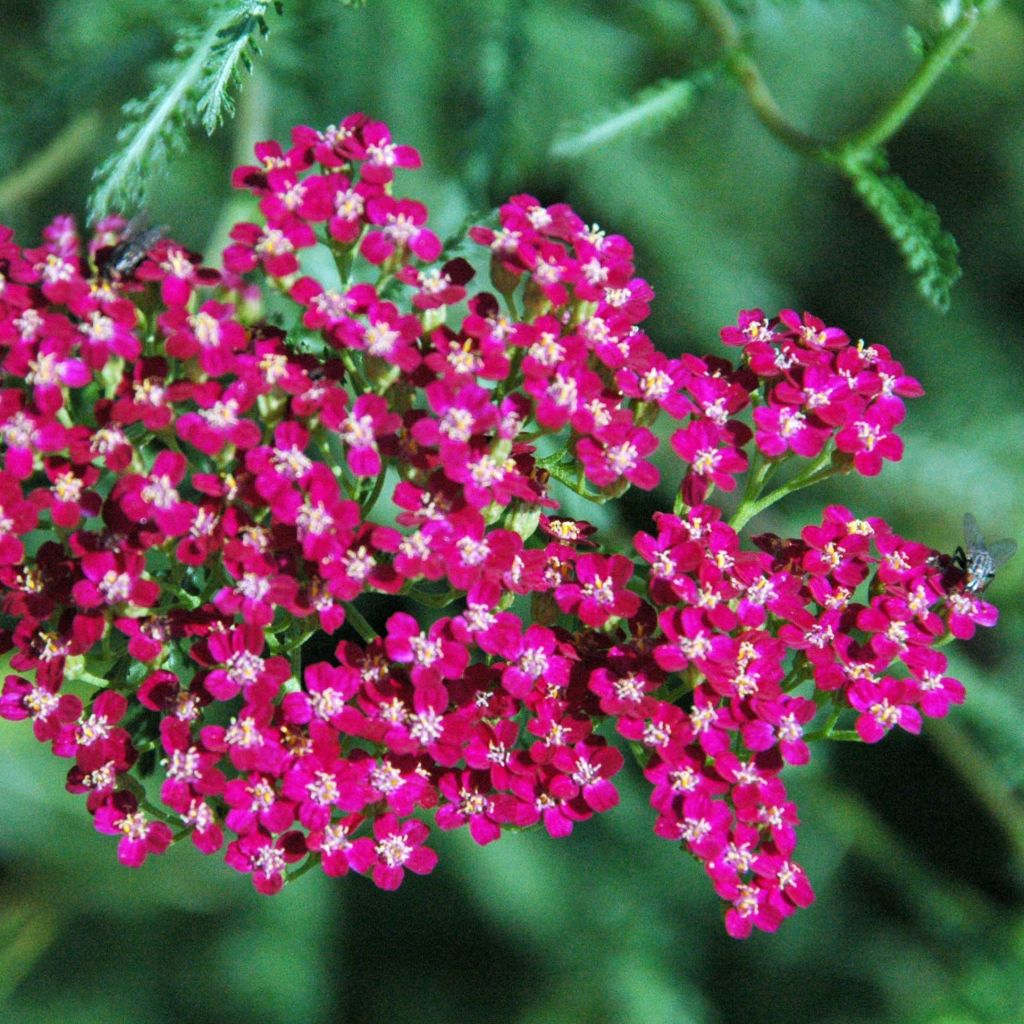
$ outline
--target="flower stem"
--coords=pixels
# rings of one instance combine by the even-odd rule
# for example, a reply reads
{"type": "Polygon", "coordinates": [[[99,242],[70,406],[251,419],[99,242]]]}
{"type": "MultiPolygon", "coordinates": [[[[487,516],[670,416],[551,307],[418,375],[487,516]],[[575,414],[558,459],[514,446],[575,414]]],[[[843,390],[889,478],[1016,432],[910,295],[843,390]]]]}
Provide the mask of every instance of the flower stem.
{"type": "Polygon", "coordinates": [[[834,728],[840,716],[842,708],[834,708],[824,724],[821,728],[805,734],[803,738],[807,742],[812,742],[824,739],[834,738],[834,728]]]}
{"type": "Polygon", "coordinates": [[[382,491],[384,482],[387,472],[387,468],[383,466],[382,467],[376,478],[372,489],[361,505],[360,512],[361,519],[365,521],[371,511],[374,507],[382,491]]]}
{"type": "Polygon", "coordinates": [[[846,172],[861,163],[900,130],[931,90],[970,37],[982,16],[998,6],[1000,0],[965,3],[961,13],[944,31],[903,88],[890,103],[863,127],[831,143],[808,134],[795,127],[784,114],[769,89],[755,61],[745,50],[739,26],[723,0],[690,0],[717,38],[724,52],[725,66],[744,92],[756,116],[769,132],[790,149],[800,154],[817,158],[846,172]]]}
{"type": "Polygon", "coordinates": [[[293,871],[285,875],[289,883],[294,881],[306,873],[314,866],[320,862],[320,855],[310,854],[302,864],[293,871]]]}
{"type": "Polygon", "coordinates": [[[346,621],[350,623],[367,643],[379,638],[379,635],[352,602],[343,602],[343,606],[346,614],[346,621]]]}
{"type": "Polygon", "coordinates": [[[762,497],[756,495],[751,499],[745,498],[730,521],[730,526],[738,532],[756,515],[789,494],[826,479],[837,471],[831,464],[831,449],[827,447],[810,465],[804,473],[762,497]]]}
{"type": "Polygon", "coordinates": [[[68,681],[71,682],[80,682],[98,689],[106,689],[110,687],[111,683],[109,679],[97,676],[83,669],[75,673],[68,681]]]}
{"type": "Polygon", "coordinates": [[[446,607],[451,604],[460,596],[460,592],[450,588],[446,591],[438,594],[425,593],[412,588],[402,594],[428,607],[439,608],[446,607]]]}
{"type": "Polygon", "coordinates": [[[986,0],[981,3],[966,3],[958,18],[949,25],[923,59],[913,75],[889,105],[867,124],[832,149],[842,166],[849,166],[849,162],[857,163],[867,154],[883,145],[902,127],[928,94],[970,37],[983,14],[998,5],[999,0],[986,0]]]}
{"type": "Polygon", "coordinates": [[[724,62],[729,72],[744,91],[756,115],[767,130],[789,148],[799,153],[818,156],[825,150],[826,143],[796,128],[784,115],[770,91],[756,63],[743,48],[742,35],[733,16],[722,0],[693,0],[694,5],[719,41],[724,51],[724,62]]]}

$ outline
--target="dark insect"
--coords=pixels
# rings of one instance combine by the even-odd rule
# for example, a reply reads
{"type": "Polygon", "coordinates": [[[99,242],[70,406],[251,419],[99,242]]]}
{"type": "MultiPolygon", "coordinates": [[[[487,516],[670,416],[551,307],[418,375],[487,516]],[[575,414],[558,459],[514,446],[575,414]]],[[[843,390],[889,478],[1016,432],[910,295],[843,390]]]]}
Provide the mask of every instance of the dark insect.
{"type": "Polygon", "coordinates": [[[1012,539],[1006,538],[986,544],[974,515],[968,512],[964,517],[964,534],[966,549],[958,547],[953,558],[954,563],[963,571],[965,580],[964,591],[971,593],[980,593],[993,579],[997,571],[1012,558],[1017,549],[1017,543],[1012,539]]]}
{"type": "Polygon", "coordinates": [[[142,210],[128,222],[122,232],[120,240],[113,246],[102,249],[96,254],[96,264],[99,275],[106,280],[119,280],[129,277],[145,258],[148,252],[167,232],[166,226],[148,227],[148,214],[142,210]]]}

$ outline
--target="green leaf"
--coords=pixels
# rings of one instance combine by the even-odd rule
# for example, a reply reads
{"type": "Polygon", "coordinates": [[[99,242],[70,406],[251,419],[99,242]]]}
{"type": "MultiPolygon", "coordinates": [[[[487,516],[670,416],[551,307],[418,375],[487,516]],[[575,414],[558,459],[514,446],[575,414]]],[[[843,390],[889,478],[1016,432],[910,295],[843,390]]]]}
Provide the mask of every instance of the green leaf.
{"type": "Polygon", "coordinates": [[[899,176],[889,171],[885,158],[878,153],[872,163],[860,162],[846,165],[844,169],[865,206],[874,214],[901,252],[907,267],[917,280],[918,290],[937,308],[945,312],[949,305],[951,289],[962,273],[958,260],[959,248],[953,236],[943,228],[936,208],[909,188],[899,176]]]}
{"type": "Polygon", "coordinates": [[[268,30],[264,15],[271,5],[270,0],[236,0],[216,7],[208,25],[182,31],[175,46],[175,56],[155,71],[156,85],[146,98],[130,100],[122,109],[127,121],[118,133],[114,153],[93,173],[97,185],[90,199],[89,214],[92,222],[110,211],[132,211],[143,205],[151,178],[175,154],[184,148],[189,130],[200,121],[209,133],[234,109],[230,91],[239,78],[239,63],[250,67],[247,51],[259,52],[253,40],[254,34],[266,35],[268,30]]]}
{"type": "Polygon", "coordinates": [[[231,93],[241,77],[240,63],[250,74],[253,66],[247,50],[257,55],[261,53],[255,38],[265,36],[270,32],[264,16],[269,3],[264,0],[247,0],[237,7],[231,19],[217,33],[217,40],[210,53],[210,61],[198,84],[199,95],[197,109],[204,129],[210,135],[226,117],[234,113],[235,105],[231,93]]]}
{"type": "Polygon", "coordinates": [[[561,135],[553,143],[549,152],[555,158],[569,158],[578,156],[630,135],[649,135],[663,130],[669,125],[688,113],[698,92],[705,87],[714,74],[706,71],[692,78],[665,80],[642,91],[615,111],[605,111],[587,119],[587,123],[561,135]]]}

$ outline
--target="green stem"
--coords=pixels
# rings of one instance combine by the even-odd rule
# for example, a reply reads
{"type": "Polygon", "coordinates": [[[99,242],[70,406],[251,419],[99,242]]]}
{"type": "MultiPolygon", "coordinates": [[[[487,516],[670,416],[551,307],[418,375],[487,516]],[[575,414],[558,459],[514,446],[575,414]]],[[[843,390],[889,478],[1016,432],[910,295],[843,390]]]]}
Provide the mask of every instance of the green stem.
{"type": "Polygon", "coordinates": [[[317,854],[310,854],[304,862],[297,868],[285,876],[289,884],[299,878],[320,862],[320,856],[317,854]]]}
{"type": "Polygon", "coordinates": [[[722,0],[693,0],[694,5],[718,39],[723,49],[726,67],[745,93],[756,115],[767,130],[789,148],[799,153],[818,156],[825,150],[826,143],[798,129],[785,117],[769,89],[755,62],[744,50],[741,32],[730,11],[722,0]]]}
{"type": "Polygon", "coordinates": [[[742,34],[731,12],[722,0],[692,0],[693,4],[717,38],[724,52],[725,65],[744,92],[756,116],[768,131],[791,150],[837,166],[848,172],[891,138],[907,121],[965,45],[982,16],[997,7],[1000,0],[967,3],[960,15],[943,33],[898,95],[865,126],[830,144],[795,127],[785,116],[769,89],[756,63],[744,49],[742,34]]]}
{"type": "Polygon", "coordinates": [[[442,593],[436,594],[424,593],[413,588],[404,592],[402,596],[409,597],[421,604],[428,607],[439,608],[446,607],[455,601],[460,596],[460,592],[455,590],[450,589],[442,593]]]}
{"type": "Polygon", "coordinates": [[[351,602],[343,602],[346,614],[346,621],[353,626],[365,642],[369,643],[379,638],[378,634],[358,609],[351,602]]]}
{"type": "Polygon", "coordinates": [[[749,501],[745,499],[728,524],[738,532],[756,515],[789,494],[825,479],[838,471],[831,465],[831,448],[827,448],[812,462],[805,472],[788,483],[777,488],[763,497],[757,497],[749,501]]]}
{"type": "Polygon", "coordinates": [[[859,734],[856,730],[838,730],[830,733],[827,737],[828,739],[839,742],[847,742],[862,743],[864,742],[859,734]]]}
{"type": "Polygon", "coordinates": [[[73,683],[80,682],[98,689],[106,689],[110,687],[111,683],[109,679],[97,676],[83,669],[75,673],[68,681],[73,683]]]}
{"type": "Polygon", "coordinates": [[[177,823],[179,819],[175,816],[169,814],[157,807],[144,797],[139,799],[139,807],[151,816],[167,824],[177,823]]]}
{"type": "Polygon", "coordinates": [[[741,500],[741,507],[756,500],[760,495],[767,480],[774,470],[777,463],[766,459],[756,447],[748,471],[744,493],[741,500]]]}
{"type": "Polygon", "coordinates": [[[983,14],[998,5],[999,0],[987,0],[981,4],[967,3],[960,15],[942,34],[933,48],[928,52],[911,78],[888,106],[866,125],[849,136],[833,149],[842,165],[847,166],[849,161],[858,162],[866,154],[885,144],[896,133],[915,111],[969,39],[983,14]]]}
{"type": "Polygon", "coordinates": [[[581,482],[582,466],[577,474],[566,473],[566,468],[558,465],[549,465],[545,467],[550,475],[578,495],[595,504],[604,504],[607,499],[604,495],[592,494],[586,491],[581,482]]]}
{"type": "Polygon", "coordinates": [[[804,740],[807,742],[813,742],[824,739],[829,739],[834,737],[834,728],[840,716],[842,708],[834,708],[824,724],[820,729],[804,734],[804,740]]]}
{"type": "Polygon", "coordinates": [[[344,348],[340,350],[340,357],[343,365],[348,373],[351,380],[358,386],[360,393],[365,393],[371,390],[370,386],[366,378],[356,363],[351,349],[344,348]]]}
{"type": "Polygon", "coordinates": [[[373,488],[361,504],[360,513],[361,518],[364,522],[373,509],[382,491],[387,472],[387,467],[383,465],[374,482],[373,488]]]}

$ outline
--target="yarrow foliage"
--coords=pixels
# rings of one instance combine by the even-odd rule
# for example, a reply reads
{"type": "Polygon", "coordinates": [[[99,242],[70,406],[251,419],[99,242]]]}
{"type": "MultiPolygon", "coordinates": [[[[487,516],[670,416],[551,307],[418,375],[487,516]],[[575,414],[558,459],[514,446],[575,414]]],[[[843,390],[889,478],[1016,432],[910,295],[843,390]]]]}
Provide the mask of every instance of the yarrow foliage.
{"type": "Polygon", "coordinates": [[[953,560],[837,505],[791,540],[763,534],[746,547],[737,532],[768,503],[835,473],[875,474],[900,456],[904,400],[922,392],[885,347],[857,342],[813,316],[748,310],[721,337],[740,357],[664,355],[641,329],[654,292],[635,272],[630,242],[587,225],[568,207],[517,195],[468,236],[490,263],[491,288],[473,289],[473,261],[446,256],[421,202],[395,195],[395,170],[419,167],[417,150],[393,142],[387,126],[357,114],[324,131],[296,127],[289,147],[263,142],[232,182],[256,198],[259,220],[235,225],[219,271],[165,237],[133,253],[121,218],[103,220],[84,248],[70,218],[55,219],[38,248],[22,249],[0,228],[0,570],[2,647],[9,659],[0,716],[31,721],[36,737],[69,763],[67,789],[83,795],[97,831],[118,836],[120,862],[134,867],[187,837],[204,855],[217,852],[267,894],[315,865],[330,875],[365,873],[386,890],[435,867],[428,827],[465,828],[479,845],[536,824],[557,838],[619,802],[614,780],[630,751],[650,784],[655,832],[697,857],[724,903],[729,934],[771,931],[814,895],[794,856],[798,818],[780,773],[810,760],[810,739],[857,737],[871,744],[965,699],[938,646],[997,619],[953,560]],[[565,489],[599,502],[659,484],[654,423],[664,413],[678,474],[677,499],[626,552],[609,550],[591,525],[560,512],[565,489]],[[730,523],[709,499],[744,478],[744,498],[730,523]],[[338,272],[310,272],[313,249],[332,254],[338,272]],[[803,468],[766,492],[779,467],[803,460],[803,468]]]}

